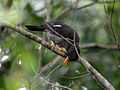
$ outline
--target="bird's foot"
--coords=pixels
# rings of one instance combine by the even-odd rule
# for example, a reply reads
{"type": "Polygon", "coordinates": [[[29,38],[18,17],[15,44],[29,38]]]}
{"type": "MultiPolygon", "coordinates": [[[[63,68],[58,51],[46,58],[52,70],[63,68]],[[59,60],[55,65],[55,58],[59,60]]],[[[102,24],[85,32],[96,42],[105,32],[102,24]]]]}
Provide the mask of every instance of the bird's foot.
{"type": "Polygon", "coordinates": [[[70,61],[68,57],[67,56],[64,60],[64,64],[66,65],[70,64],[70,61]]]}
{"type": "Polygon", "coordinates": [[[62,52],[67,52],[67,51],[64,47],[60,47],[57,45],[55,46],[62,52]]]}
{"type": "Polygon", "coordinates": [[[50,41],[50,47],[53,48],[55,47],[55,43],[52,41],[50,41]]]}

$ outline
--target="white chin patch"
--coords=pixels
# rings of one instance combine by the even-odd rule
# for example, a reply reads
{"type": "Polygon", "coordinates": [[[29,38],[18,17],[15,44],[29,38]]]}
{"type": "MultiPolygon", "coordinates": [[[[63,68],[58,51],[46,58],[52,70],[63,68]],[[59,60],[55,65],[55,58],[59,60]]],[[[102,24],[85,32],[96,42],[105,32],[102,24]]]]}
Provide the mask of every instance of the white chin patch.
{"type": "Polygon", "coordinates": [[[53,27],[62,27],[62,25],[53,25],[53,27]]]}

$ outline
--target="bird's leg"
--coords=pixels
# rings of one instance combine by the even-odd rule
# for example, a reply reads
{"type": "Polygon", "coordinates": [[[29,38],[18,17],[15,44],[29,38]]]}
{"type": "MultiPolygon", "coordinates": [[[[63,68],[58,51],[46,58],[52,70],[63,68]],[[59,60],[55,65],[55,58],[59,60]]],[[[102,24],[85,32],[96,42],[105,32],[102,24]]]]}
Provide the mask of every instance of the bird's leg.
{"type": "Polygon", "coordinates": [[[68,55],[64,60],[64,64],[66,65],[70,64],[70,59],[69,61],[68,55]]]}
{"type": "MultiPolygon", "coordinates": [[[[66,53],[67,51],[64,47],[60,47],[57,45],[55,46],[61,51],[66,53]]],[[[69,61],[68,55],[64,60],[64,64],[66,65],[70,64],[70,59],[69,61]]]]}
{"type": "MultiPolygon", "coordinates": [[[[61,47],[58,45],[55,46],[61,51],[66,53],[68,51],[63,47],[61,47]]],[[[70,59],[69,61],[68,55],[64,60],[64,64],[66,65],[70,64],[70,59]]]]}

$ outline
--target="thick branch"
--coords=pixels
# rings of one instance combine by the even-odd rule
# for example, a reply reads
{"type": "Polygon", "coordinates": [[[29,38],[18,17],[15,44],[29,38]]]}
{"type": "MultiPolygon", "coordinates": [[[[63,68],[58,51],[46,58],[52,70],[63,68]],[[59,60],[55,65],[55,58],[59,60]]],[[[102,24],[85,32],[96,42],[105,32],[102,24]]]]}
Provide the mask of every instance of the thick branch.
{"type": "Polygon", "coordinates": [[[39,37],[36,35],[32,33],[27,31],[27,30],[22,29],[24,28],[17,28],[5,25],[5,27],[10,28],[8,29],[14,30],[14,31],[19,33],[24,36],[38,43],[39,43],[45,47],[49,49],[55,53],[58,54],[63,57],[65,57],[67,56],[63,53],[65,52],[58,51],[60,50],[56,47],[51,47],[51,44],[43,39],[44,38],[39,37]]]}
{"type": "MultiPolygon", "coordinates": [[[[51,45],[43,39],[34,34],[31,33],[21,28],[20,30],[20,28],[18,29],[15,28],[10,26],[6,26],[6,27],[11,29],[23,35],[23,36],[27,36],[26,37],[35,41],[39,43],[45,47],[49,49],[59,55],[63,57],[66,57],[65,53],[60,51],[59,50],[58,48],[54,47],[55,48],[51,47],[51,45]]],[[[93,67],[92,66],[89,62],[80,56],[79,55],[79,60],[78,61],[82,64],[83,64],[84,67],[86,67],[86,69],[90,72],[92,76],[96,78],[99,83],[105,87],[105,89],[110,90],[115,90],[113,86],[109,83],[109,81],[104,78],[97,70],[93,67]]]]}
{"type": "Polygon", "coordinates": [[[106,90],[115,90],[115,89],[108,80],[103,77],[90,63],[86,60],[80,56],[79,57],[78,61],[83,64],[83,65],[92,75],[97,81],[99,81],[100,84],[103,85],[106,90]]]}

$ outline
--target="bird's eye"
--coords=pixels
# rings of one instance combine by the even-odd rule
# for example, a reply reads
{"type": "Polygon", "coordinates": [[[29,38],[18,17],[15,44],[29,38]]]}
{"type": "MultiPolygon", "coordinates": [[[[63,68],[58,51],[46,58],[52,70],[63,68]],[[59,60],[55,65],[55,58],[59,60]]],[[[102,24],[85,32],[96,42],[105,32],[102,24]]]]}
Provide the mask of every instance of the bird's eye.
{"type": "Polygon", "coordinates": [[[53,25],[53,27],[62,27],[62,25],[53,25]]]}

